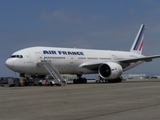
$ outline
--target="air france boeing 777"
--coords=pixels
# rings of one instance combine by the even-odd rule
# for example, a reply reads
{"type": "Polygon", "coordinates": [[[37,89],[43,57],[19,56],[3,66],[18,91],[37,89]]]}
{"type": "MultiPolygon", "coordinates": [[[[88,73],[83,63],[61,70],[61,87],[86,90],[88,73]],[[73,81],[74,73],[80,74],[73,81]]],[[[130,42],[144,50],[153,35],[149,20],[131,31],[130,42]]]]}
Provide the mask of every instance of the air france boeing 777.
{"type": "Polygon", "coordinates": [[[79,78],[78,80],[84,80],[80,77],[84,74],[96,74],[98,73],[101,78],[106,79],[109,81],[116,82],[121,82],[121,78],[122,72],[130,69],[144,62],[148,62],[152,61],[152,59],[160,57],[160,55],[144,56],[142,53],[144,39],[144,35],[145,25],[142,24],[134,41],[132,46],[131,47],[130,51],[126,52],[127,51],[118,51],[102,50],[84,49],[70,48],[48,47],[31,47],[20,50],[13,53],[10,58],[8,58],[6,62],[6,66],[10,69],[16,72],[20,73],[20,75],[28,74],[33,75],[41,76],[42,75],[46,75],[50,73],[48,69],[41,64],[39,64],[45,61],[50,61],[50,65],[51,63],[53,68],[61,74],[76,74],[79,78]]]}

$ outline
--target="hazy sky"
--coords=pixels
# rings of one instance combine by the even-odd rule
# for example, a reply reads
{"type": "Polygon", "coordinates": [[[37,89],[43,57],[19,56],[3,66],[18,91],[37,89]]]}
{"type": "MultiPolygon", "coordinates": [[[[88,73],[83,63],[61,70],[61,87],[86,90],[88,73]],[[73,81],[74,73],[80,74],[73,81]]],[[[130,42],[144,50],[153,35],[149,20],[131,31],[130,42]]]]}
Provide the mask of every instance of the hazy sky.
{"type": "MultiPolygon", "coordinates": [[[[143,54],[146,55],[160,54],[160,0],[0,0],[0,56],[0,76],[15,76],[15,73],[7,68],[5,64],[6,59],[11,56],[12,53],[20,49],[33,46],[73,47],[82,48],[102,49],[119,50],[123,50],[127,51],[129,50],[138,31],[141,24],[146,24],[145,35],[145,40],[143,50],[143,54]]],[[[159,67],[160,69],[160,59],[156,59],[149,63],[145,63],[133,69],[128,71],[127,73],[135,73],[160,74],[159,67]]]]}

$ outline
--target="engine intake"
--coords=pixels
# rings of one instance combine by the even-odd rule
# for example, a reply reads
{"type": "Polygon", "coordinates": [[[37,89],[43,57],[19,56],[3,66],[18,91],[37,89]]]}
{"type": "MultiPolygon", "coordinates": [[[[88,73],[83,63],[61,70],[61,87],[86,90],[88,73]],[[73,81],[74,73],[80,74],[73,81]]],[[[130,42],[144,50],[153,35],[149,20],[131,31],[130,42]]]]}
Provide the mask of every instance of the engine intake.
{"type": "Polygon", "coordinates": [[[115,79],[119,78],[122,74],[123,70],[121,66],[122,65],[117,64],[119,63],[109,62],[108,62],[101,64],[99,67],[98,72],[101,77],[105,79],[115,79]]]}

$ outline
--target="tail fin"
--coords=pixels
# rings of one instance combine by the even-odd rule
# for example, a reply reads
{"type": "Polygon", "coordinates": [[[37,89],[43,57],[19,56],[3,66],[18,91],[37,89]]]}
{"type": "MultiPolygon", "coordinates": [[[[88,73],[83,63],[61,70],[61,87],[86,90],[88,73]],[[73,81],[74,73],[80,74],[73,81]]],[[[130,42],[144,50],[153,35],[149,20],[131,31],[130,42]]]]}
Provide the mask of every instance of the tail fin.
{"type": "Polygon", "coordinates": [[[145,26],[143,23],[140,27],[140,28],[134,41],[130,50],[130,52],[134,52],[140,54],[142,54],[143,45],[144,39],[144,34],[145,26]]]}

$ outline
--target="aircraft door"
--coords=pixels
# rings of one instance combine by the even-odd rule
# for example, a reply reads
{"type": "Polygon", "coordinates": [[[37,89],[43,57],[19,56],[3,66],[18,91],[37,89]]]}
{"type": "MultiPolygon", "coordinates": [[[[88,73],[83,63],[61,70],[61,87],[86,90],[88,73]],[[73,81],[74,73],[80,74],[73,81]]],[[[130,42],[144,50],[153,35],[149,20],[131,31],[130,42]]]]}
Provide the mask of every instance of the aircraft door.
{"type": "Polygon", "coordinates": [[[72,55],[67,57],[67,61],[68,67],[67,66],[68,70],[68,71],[73,72],[74,70],[74,57],[76,57],[72,55]]]}
{"type": "Polygon", "coordinates": [[[36,52],[37,62],[42,62],[40,61],[44,59],[43,58],[40,52],[36,52]]]}
{"type": "Polygon", "coordinates": [[[71,65],[74,63],[74,56],[68,56],[68,64],[71,65]]]}

